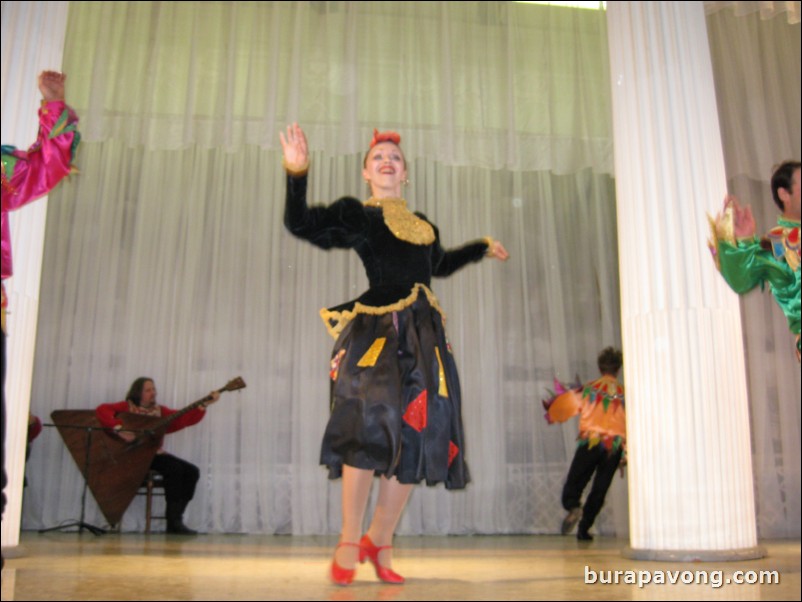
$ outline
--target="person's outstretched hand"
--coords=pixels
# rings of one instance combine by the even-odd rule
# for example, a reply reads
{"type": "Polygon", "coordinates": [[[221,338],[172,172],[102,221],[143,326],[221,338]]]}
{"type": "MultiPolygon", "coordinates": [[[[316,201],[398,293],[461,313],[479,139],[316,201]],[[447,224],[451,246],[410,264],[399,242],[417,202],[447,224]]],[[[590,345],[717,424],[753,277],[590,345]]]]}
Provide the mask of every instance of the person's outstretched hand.
{"type": "Polygon", "coordinates": [[[756,227],[756,223],[751,211],[751,207],[748,205],[742,207],[735,196],[731,195],[726,195],[724,202],[724,210],[732,206],[733,214],[733,218],[734,234],[736,238],[747,238],[755,235],[756,227]]]}
{"type": "Polygon", "coordinates": [[[280,132],[280,141],[282,146],[284,157],[284,164],[286,168],[292,171],[299,171],[306,168],[308,164],[308,150],[306,138],[301,128],[296,122],[288,126],[286,136],[280,132]]]}
{"type": "Polygon", "coordinates": [[[44,71],[39,75],[38,82],[38,87],[45,101],[55,101],[64,100],[65,85],[66,75],[55,71],[44,71]]]}
{"type": "Polygon", "coordinates": [[[501,242],[497,241],[493,241],[488,251],[489,256],[500,260],[505,261],[509,258],[509,254],[501,242]]]}

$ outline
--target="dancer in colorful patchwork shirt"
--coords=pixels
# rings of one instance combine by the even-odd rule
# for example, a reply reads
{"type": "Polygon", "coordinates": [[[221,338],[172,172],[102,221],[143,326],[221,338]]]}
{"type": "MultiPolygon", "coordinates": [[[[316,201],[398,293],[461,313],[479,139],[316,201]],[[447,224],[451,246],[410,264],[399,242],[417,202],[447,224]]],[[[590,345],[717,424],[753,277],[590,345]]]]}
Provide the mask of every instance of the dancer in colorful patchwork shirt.
{"type": "Polygon", "coordinates": [[[4,459],[4,448],[6,421],[5,395],[6,353],[6,311],[8,302],[5,287],[5,280],[13,275],[10,230],[7,214],[45,195],[73,170],[72,163],[80,138],[77,128],[78,117],[64,102],[65,74],[46,70],[39,75],[38,86],[43,98],[39,114],[39,132],[36,142],[26,151],[21,151],[12,146],[2,145],[2,208],[0,225],[2,237],[2,277],[0,305],[0,320],[2,328],[2,380],[0,387],[2,394],[2,417],[0,449],[2,453],[2,498],[0,504],[0,516],[6,504],[5,488],[7,481],[4,459]]]}
{"type": "Polygon", "coordinates": [[[580,414],[579,434],[577,440],[577,448],[562,492],[562,505],[568,512],[563,522],[561,530],[564,535],[570,532],[579,520],[576,539],[589,542],[593,538],[589,531],[602,507],[616,470],[624,457],[626,444],[626,425],[624,389],[617,379],[622,363],[622,353],[610,346],[601,352],[597,361],[602,377],[582,386],[567,388],[556,381],[557,394],[544,402],[548,423],[563,422],[580,414]],[[583,508],[581,504],[582,493],[592,477],[593,484],[583,508]]]}
{"type": "Polygon", "coordinates": [[[709,244],[719,270],[732,289],[739,294],[744,294],[759,285],[763,288],[767,281],[774,298],[786,316],[790,332],[796,336],[796,358],[800,360],[800,171],[802,164],[798,161],[786,161],[776,168],[771,179],[772,198],[781,212],[777,225],[762,238],[755,236],[756,224],[749,205],[742,208],[734,196],[726,196],[723,210],[715,219],[711,219],[712,236],[709,244]]]}

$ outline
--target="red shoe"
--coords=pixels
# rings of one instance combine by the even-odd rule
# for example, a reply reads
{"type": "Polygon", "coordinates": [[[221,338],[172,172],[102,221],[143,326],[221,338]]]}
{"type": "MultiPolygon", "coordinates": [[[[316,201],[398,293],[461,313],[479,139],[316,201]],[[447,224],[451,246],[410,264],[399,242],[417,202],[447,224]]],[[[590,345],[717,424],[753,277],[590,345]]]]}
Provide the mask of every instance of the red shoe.
{"type": "MultiPolygon", "coordinates": [[[[352,569],[346,569],[339,566],[334,558],[333,558],[330,573],[330,578],[334,584],[345,586],[352,583],[356,572],[356,568],[352,569]]],[[[340,542],[335,549],[335,554],[337,549],[342,546],[352,546],[360,548],[360,562],[362,551],[360,544],[345,542],[340,542]]]]}
{"type": "Polygon", "coordinates": [[[375,546],[368,535],[364,535],[360,543],[360,550],[359,561],[363,564],[367,558],[373,563],[378,578],[385,583],[398,584],[402,584],[406,581],[403,577],[392,570],[386,567],[381,566],[378,559],[378,555],[381,550],[388,549],[392,549],[392,546],[375,546]]]}

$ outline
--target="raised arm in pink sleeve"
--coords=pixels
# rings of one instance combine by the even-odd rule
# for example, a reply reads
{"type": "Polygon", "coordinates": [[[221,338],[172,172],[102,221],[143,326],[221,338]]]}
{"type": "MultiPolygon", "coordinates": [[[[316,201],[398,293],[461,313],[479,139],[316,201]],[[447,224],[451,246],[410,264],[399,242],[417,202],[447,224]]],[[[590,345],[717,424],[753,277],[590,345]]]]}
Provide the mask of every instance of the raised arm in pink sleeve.
{"type": "Polygon", "coordinates": [[[80,140],[80,135],[77,129],[78,116],[62,101],[50,101],[43,104],[39,111],[40,128],[36,142],[26,151],[21,151],[9,146],[2,146],[2,280],[13,275],[10,233],[7,214],[46,194],[62,180],[71,171],[74,154],[80,140]]]}

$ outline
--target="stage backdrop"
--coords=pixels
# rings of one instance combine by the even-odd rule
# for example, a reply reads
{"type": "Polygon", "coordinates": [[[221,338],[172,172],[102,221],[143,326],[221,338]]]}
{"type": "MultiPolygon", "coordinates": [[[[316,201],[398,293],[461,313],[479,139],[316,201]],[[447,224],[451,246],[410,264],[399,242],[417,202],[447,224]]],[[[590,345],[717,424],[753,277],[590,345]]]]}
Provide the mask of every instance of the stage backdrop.
{"type": "MultiPolygon", "coordinates": [[[[308,133],[312,155],[310,201],[328,202],[344,194],[367,197],[360,175],[362,156],[374,127],[400,130],[411,173],[407,201],[438,224],[447,247],[489,234],[505,242],[513,258],[506,264],[486,261],[433,285],[448,316],[447,329],[461,370],[468,459],[475,481],[463,492],[417,487],[399,528],[401,534],[555,533],[561,521],[560,490],[574,450],[575,425],[546,427],[540,401],[553,376],[594,378],[596,352],[620,339],[607,35],[604,12],[492,2],[470,3],[72,2],[65,54],[71,102],[82,116],[81,172],[50,198],[32,409],[43,418],[56,408],[85,408],[121,399],[135,376],[154,377],[162,403],[179,408],[239,374],[249,383],[241,394],[226,394],[200,425],[167,438],[167,449],[200,465],[202,478],[186,522],[211,532],[337,533],[340,522],[340,489],[318,465],[319,444],[328,412],[329,339],[316,311],[357,296],[367,285],[355,253],[321,251],[291,237],[282,226],[284,183],[277,134],[286,123],[297,120],[308,133]]],[[[46,527],[79,514],[80,484],[76,469],[55,432],[47,432],[33,445],[24,518],[27,528],[46,527]]],[[[601,533],[627,535],[626,480],[617,479],[597,525],[601,533]]],[[[761,524],[761,535],[799,535],[798,495],[789,499],[789,476],[774,469],[771,495],[796,507],[796,516],[761,524]]],[[[797,412],[783,427],[795,431],[797,467],[799,454],[799,386],[796,399],[774,396],[773,407],[797,412]]],[[[141,529],[144,516],[138,500],[124,518],[123,529],[141,529]]],[[[763,428],[764,449],[775,449],[780,426],[763,428]]],[[[775,335],[778,357],[791,346],[787,332],[775,335]]],[[[788,382],[789,374],[778,371],[765,390],[788,382]]],[[[101,521],[93,502],[88,507],[89,522],[101,521]]],[[[783,450],[780,467],[790,466],[792,450],[783,450]]]]}

